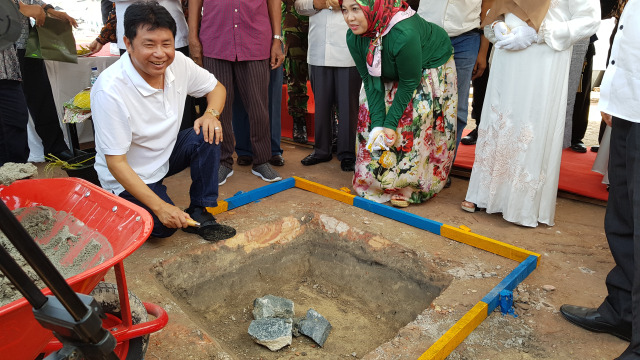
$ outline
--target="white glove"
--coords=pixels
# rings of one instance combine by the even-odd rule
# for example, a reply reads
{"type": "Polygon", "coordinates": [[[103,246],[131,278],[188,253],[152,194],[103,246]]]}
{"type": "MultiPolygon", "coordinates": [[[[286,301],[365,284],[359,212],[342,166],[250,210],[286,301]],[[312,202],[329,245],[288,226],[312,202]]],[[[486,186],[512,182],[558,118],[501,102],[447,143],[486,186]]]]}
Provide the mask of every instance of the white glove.
{"type": "Polygon", "coordinates": [[[506,25],[504,21],[497,21],[492,24],[492,28],[497,41],[500,41],[512,38],[514,36],[511,32],[507,25],[506,25]]]}
{"type": "Polygon", "coordinates": [[[383,130],[385,129],[382,127],[374,127],[370,132],[368,141],[366,145],[366,149],[370,152],[382,150],[389,150],[389,147],[385,143],[385,136],[383,130]]]}
{"type": "Polygon", "coordinates": [[[537,32],[531,26],[526,25],[514,28],[511,32],[514,36],[508,39],[502,40],[495,43],[495,48],[515,51],[525,49],[535,42],[537,42],[537,32]]]}

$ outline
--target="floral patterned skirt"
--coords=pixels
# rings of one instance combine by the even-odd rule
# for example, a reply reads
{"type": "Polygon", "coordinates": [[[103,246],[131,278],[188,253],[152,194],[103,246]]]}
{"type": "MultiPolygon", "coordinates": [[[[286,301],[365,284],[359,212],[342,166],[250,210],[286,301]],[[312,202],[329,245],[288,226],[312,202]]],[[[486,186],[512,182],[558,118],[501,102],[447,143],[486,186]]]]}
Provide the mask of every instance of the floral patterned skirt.
{"type": "MultiPolygon", "coordinates": [[[[370,152],[365,148],[371,128],[371,120],[366,95],[362,87],[360,95],[360,106],[358,119],[357,154],[353,187],[359,196],[381,203],[391,200],[394,195],[411,203],[421,203],[436,195],[444,186],[452,165],[455,151],[457,112],[457,85],[455,65],[453,55],[447,63],[437,68],[424,70],[422,79],[398,124],[396,131],[396,141],[390,150],[370,152]]],[[[385,102],[387,112],[393,101],[398,86],[397,82],[385,83],[385,102]]]]}

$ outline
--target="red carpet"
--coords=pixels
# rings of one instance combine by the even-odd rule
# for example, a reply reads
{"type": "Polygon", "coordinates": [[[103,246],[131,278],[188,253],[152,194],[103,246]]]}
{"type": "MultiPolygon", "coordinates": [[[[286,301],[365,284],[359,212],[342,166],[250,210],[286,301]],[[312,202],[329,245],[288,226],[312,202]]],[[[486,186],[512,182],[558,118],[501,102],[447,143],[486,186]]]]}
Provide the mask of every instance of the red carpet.
{"type": "MultiPolygon", "coordinates": [[[[559,181],[559,190],[583,196],[600,200],[607,201],[608,197],[605,184],[602,184],[602,175],[590,170],[593,164],[597,154],[590,151],[586,153],[577,153],[568,149],[563,149],[559,181]]],[[[461,145],[458,151],[454,167],[471,170],[474,159],[476,145],[461,145]]],[[[465,130],[464,135],[470,131],[465,130]]]]}
{"type": "MultiPolygon", "coordinates": [[[[287,85],[284,83],[282,90],[281,115],[281,136],[292,141],[293,135],[293,120],[288,111],[287,101],[288,101],[287,85]]],[[[307,82],[307,93],[309,97],[307,105],[307,115],[306,117],[308,142],[312,144],[314,141],[314,120],[315,106],[314,97],[311,88],[310,82],[307,82]]]]}

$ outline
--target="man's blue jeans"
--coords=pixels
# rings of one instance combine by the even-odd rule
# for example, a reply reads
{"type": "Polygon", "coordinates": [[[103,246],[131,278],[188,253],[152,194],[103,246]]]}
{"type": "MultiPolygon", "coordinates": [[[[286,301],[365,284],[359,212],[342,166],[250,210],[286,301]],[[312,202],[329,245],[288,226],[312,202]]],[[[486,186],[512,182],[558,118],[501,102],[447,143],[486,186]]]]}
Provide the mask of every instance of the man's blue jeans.
{"type": "MultiPolygon", "coordinates": [[[[192,183],[189,191],[190,197],[190,206],[207,207],[217,207],[218,189],[218,171],[220,164],[220,145],[206,143],[201,131],[198,136],[192,127],[179,132],[176,143],[169,160],[169,170],[165,178],[178,173],[190,166],[192,183]]],[[[176,228],[168,228],[161,223],[156,215],[147,207],[125,190],[119,196],[144,208],[153,216],[154,224],[151,236],[158,237],[167,237],[176,232],[176,228]]],[[[167,189],[162,180],[155,183],[147,184],[152,191],[167,203],[174,204],[167,194],[167,189]]]]}
{"type": "MultiPolygon", "coordinates": [[[[272,156],[281,155],[283,151],[280,146],[281,142],[281,106],[283,78],[283,66],[271,70],[269,86],[269,113],[271,128],[271,150],[272,156]]],[[[233,106],[233,117],[232,121],[235,140],[235,149],[238,156],[253,156],[251,148],[250,133],[250,125],[247,113],[245,109],[240,96],[235,96],[233,106]]]]}
{"type": "Polygon", "coordinates": [[[456,153],[459,146],[463,130],[466,126],[467,122],[470,85],[472,75],[479,51],[480,41],[480,33],[476,31],[471,31],[455,37],[451,37],[450,39],[454,49],[454,59],[456,67],[458,86],[458,103],[457,126],[456,153]]]}

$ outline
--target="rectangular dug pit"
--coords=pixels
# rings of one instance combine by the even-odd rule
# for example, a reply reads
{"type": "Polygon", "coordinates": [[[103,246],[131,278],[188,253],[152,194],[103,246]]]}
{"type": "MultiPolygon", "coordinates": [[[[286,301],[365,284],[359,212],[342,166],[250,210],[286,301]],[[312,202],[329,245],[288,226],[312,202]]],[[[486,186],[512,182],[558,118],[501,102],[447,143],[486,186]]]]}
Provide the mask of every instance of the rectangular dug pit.
{"type": "Polygon", "coordinates": [[[421,313],[451,283],[451,276],[442,272],[424,258],[419,257],[414,251],[387,240],[353,228],[333,218],[319,214],[307,214],[301,220],[291,217],[249,231],[216,246],[208,245],[179,254],[158,264],[155,268],[158,278],[175,297],[193,320],[220,342],[228,353],[238,359],[279,359],[289,355],[305,355],[309,359],[335,359],[355,355],[359,358],[395,336],[399,330],[421,313]],[[252,316],[253,300],[268,294],[287,298],[295,302],[295,315],[302,318],[309,308],[313,308],[334,326],[323,348],[314,345],[313,341],[305,337],[294,338],[291,346],[274,353],[253,342],[247,332],[252,316]]]}

